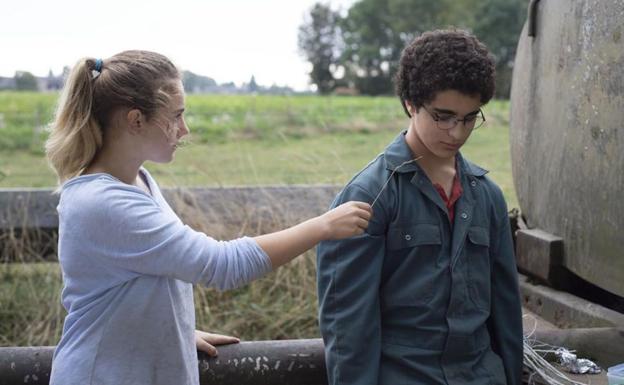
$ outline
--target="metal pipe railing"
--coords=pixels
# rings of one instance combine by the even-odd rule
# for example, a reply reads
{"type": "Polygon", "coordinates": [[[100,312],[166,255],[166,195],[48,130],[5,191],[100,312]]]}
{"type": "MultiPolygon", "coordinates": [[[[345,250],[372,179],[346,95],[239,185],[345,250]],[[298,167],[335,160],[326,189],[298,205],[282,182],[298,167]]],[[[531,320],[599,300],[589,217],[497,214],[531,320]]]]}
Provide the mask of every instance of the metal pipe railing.
{"type": "MultiPolygon", "coordinates": [[[[218,347],[219,356],[214,358],[199,352],[199,369],[200,384],[205,385],[235,384],[240,385],[327,385],[324,358],[323,343],[321,339],[303,339],[299,340],[263,341],[244,342],[218,347]]],[[[0,385],[15,385],[19,384],[42,385],[49,385],[53,351],[55,347],[0,347],[0,385]]]]}

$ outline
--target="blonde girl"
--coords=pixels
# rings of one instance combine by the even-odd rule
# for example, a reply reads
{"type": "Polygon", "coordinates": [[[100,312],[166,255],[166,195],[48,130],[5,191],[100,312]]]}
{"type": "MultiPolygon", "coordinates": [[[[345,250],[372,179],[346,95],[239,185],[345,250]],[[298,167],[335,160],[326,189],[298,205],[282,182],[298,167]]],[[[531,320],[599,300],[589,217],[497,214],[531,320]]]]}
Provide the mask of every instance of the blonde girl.
{"type": "Polygon", "coordinates": [[[165,56],[153,52],[126,51],[104,60],[91,58],[81,59],[72,70],[63,91],[46,149],[48,158],[60,181],[59,226],[59,257],[64,283],[62,302],[67,311],[62,336],[54,355],[51,379],[52,385],[91,384],[199,384],[197,348],[215,355],[214,345],[236,342],[235,338],[196,331],[192,284],[199,284],[225,290],[245,284],[286,263],[323,240],[345,238],[361,234],[368,225],[370,205],[360,202],[349,202],[322,215],[275,233],[220,242],[185,225],[169,207],[153,177],[142,165],[145,161],[168,162],[172,160],[178,143],[189,131],[184,119],[184,94],[179,70],[165,56]]]}

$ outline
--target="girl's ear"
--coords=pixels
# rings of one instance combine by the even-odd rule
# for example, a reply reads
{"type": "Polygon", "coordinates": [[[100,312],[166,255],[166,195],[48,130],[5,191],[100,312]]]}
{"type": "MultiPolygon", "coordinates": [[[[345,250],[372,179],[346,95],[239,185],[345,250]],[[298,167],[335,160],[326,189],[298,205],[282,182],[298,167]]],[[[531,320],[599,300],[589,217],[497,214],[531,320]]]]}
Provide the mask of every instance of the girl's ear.
{"type": "Polygon", "coordinates": [[[130,133],[135,134],[140,133],[145,125],[145,121],[143,113],[137,109],[132,109],[127,112],[126,117],[126,122],[130,133]]]}

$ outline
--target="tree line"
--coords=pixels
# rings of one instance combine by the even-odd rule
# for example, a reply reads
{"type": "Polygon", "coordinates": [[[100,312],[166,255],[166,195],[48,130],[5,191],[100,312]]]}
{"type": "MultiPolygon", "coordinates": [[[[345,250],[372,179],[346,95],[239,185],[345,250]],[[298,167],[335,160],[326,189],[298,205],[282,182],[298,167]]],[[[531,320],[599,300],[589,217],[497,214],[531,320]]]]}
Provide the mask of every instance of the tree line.
{"type": "Polygon", "coordinates": [[[497,68],[496,98],[509,98],[512,68],[518,39],[526,17],[528,0],[358,0],[345,12],[332,8],[329,4],[317,3],[311,7],[299,28],[298,44],[301,55],[311,64],[310,81],[320,94],[327,94],[341,90],[350,90],[367,95],[393,94],[393,78],[403,48],[422,32],[451,26],[469,30],[487,45],[496,58],[497,68]]]}

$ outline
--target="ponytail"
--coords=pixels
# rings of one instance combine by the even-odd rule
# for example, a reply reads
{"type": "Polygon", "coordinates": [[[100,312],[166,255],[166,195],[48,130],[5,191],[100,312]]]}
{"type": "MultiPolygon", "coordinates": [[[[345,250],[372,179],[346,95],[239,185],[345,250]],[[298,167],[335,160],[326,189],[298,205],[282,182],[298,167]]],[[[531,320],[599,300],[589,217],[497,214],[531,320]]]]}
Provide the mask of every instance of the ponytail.
{"type": "Polygon", "coordinates": [[[51,126],[51,132],[45,146],[48,160],[58,175],[60,185],[71,178],[81,174],[89,165],[102,145],[102,130],[93,113],[94,100],[93,83],[98,79],[91,74],[95,67],[96,60],[91,59],[82,59],[74,67],[69,75],[61,95],[54,120],[51,126]]]}
{"type": "Polygon", "coordinates": [[[163,55],[154,52],[133,50],[119,53],[105,60],[88,58],[80,60],[71,71],[61,94],[54,121],[51,125],[51,132],[46,144],[46,152],[49,162],[56,172],[60,184],[84,172],[92,162],[102,147],[105,133],[111,124],[111,116],[118,108],[137,108],[150,119],[169,102],[170,95],[177,90],[172,80],[180,80],[180,73],[173,63],[163,55]]]}

